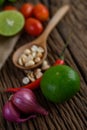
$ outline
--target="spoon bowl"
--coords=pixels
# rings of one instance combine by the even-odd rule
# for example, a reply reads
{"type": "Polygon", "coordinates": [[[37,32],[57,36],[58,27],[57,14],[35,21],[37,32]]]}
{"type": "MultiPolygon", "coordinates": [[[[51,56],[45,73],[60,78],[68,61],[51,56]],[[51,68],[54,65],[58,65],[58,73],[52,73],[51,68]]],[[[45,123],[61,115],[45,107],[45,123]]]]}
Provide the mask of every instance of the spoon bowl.
{"type": "Polygon", "coordinates": [[[27,44],[22,46],[18,49],[17,50],[13,55],[13,59],[12,59],[15,66],[21,69],[25,69],[23,70],[27,69],[25,70],[30,69],[32,69],[37,67],[41,65],[42,63],[42,61],[44,61],[47,55],[47,50],[46,46],[43,45],[47,43],[42,44],[41,45],[39,41],[37,42],[33,41],[28,43],[27,44]],[[28,49],[32,47],[34,45],[39,46],[43,48],[44,50],[44,54],[41,60],[41,61],[36,64],[32,66],[27,66],[29,67],[22,66],[18,64],[18,59],[23,53],[25,49],[28,49]]]}
{"type": "Polygon", "coordinates": [[[50,33],[52,30],[65,15],[69,9],[70,8],[69,5],[65,5],[59,9],[50,21],[43,33],[36,39],[35,40],[28,43],[24,45],[17,49],[15,53],[13,55],[12,60],[15,66],[21,69],[27,70],[28,69],[33,69],[41,65],[44,60],[46,59],[47,55],[47,45],[46,47],[47,43],[47,38],[50,33]],[[26,66],[28,67],[20,65],[19,66],[18,61],[19,57],[22,55],[25,49],[29,49],[34,45],[39,46],[43,48],[44,50],[43,56],[42,57],[40,61],[40,62],[37,63],[31,66],[26,66]]]}

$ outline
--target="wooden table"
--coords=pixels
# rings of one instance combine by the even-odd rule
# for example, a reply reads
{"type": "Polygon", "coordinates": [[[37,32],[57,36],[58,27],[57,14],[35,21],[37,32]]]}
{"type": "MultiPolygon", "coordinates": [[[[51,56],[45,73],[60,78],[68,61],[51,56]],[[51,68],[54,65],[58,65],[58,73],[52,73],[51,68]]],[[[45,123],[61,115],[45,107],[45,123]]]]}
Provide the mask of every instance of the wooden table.
{"type": "MultiPolygon", "coordinates": [[[[2,108],[4,104],[8,99],[10,95],[11,94],[0,94],[0,130],[87,130],[87,4],[86,0],[56,0],[41,0],[40,2],[44,3],[49,9],[50,11],[50,16],[51,18],[56,11],[56,10],[63,5],[68,3],[71,5],[71,9],[69,12],[54,29],[50,35],[48,39],[48,46],[47,44],[48,50],[48,59],[51,64],[53,64],[56,59],[58,59],[59,56],[64,47],[68,40],[69,38],[69,45],[66,50],[65,53],[65,63],[70,66],[74,69],[79,73],[81,79],[81,83],[80,92],[77,93],[73,98],[66,102],[62,104],[54,104],[46,100],[42,94],[41,93],[40,89],[35,91],[35,92],[40,103],[43,106],[49,111],[49,115],[44,117],[45,116],[38,115],[36,119],[34,119],[30,120],[25,123],[18,124],[14,123],[10,123],[5,120],[2,116],[2,108]]],[[[12,57],[12,53],[0,72],[0,89],[4,90],[3,89],[11,87],[19,87],[23,85],[22,83],[22,79],[25,75],[26,74],[22,71],[13,66],[11,59],[12,57]]],[[[27,35],[27,34],[23,33],[20,38],[15,47],[14,50],[18,48],[20,46],[33,39],[35,39],[34,38],[27,35]]],[[[20,7],[25,1],[25,0],[19,0],[14,4],[18,7],[20,7]]],[[[26,0],[27,1],[25,2],[30,2],[35,4],[39,2],[38,0],[26,0]]],[[[47,23],[47,21],[45,25],[46,27],[47,23]]]]}

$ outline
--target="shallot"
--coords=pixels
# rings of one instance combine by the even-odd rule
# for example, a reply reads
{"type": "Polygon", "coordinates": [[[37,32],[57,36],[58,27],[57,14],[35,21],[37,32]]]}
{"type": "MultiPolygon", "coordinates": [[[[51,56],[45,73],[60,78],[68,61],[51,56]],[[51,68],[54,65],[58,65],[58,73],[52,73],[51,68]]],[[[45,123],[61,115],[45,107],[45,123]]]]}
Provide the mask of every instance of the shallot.
{"type": "Polygon", "coordinates": [[[36,117],[36,113],[42,114],[43,115],[47,115],[48,113],[43,107],[38,104],[40,103],[38,103],[35,95],[32,90],[25,88],[23,88],[21,89],[11,96],[10,100],[7,102],[6,103],[3,108],[2,112],[5,119],[11,122],[18,122],[18,123],[27,121],[29,119],[36,117]],[[24,116],[27,115],[27,117],[24,116]]]}
{"type": "Polygon", "coordinates": [[[42,107],[41,107],[37,101],[36,97],[32,90],[26,88],[22,88],[21,90],[17,92],[13,95],[11,100],[14,105],[21,111],[25,113],[39,113],[43,115],[47,115],[49,113],[42,107]]]}
{"type": "Polygon", "coordinates": [[[22,113],[20,113],[20,111],[13,105],[11,101],[8,101],[4,106],[2,112],[5,119],[11,122],[15,122],[19,123],[24,122],[32,118],[37,117],[34,115],[29,116],[31,115],[27,116],[29,117],[23,118],[21,117],[22,113]]]}

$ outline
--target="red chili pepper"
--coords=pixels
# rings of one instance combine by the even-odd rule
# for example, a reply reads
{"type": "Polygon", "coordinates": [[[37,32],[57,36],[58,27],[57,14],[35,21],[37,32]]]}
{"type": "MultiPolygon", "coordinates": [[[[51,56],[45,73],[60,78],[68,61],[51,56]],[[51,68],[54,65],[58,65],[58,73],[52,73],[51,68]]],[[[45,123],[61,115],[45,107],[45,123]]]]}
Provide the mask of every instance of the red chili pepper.
{"type": "MultiPolygon", "coordinates": [[[[38,79],[31,83],[25,86],[24,86],[17,88],[8,88],[4,91],[7,92],[16,92],[22,88],[26,88],[34,90],[33,89],[39,88],[40,84],[41,78],[38,79]]],[[[64,64],[64,60],[60,59],[59,59],[55,61],[54,66],[57,65],[63,65],[64,64]]]]}
{"type": "Polygon", "coordinates": [[[56,60],[56,62],[54,63],[54,67],[56,65],[64,65],[64,60],[60,59],[56,60]]]}
{"type": "Polygon", "coordinates": [[[40,84],[41,78],[38,79],[31,83],[25,86],[24,86],[17,88],[8,88],[4,91],[7,92],[16,92],[22,88],[24,88],[33,89],[31,90],[38,88],[40,84]]]}

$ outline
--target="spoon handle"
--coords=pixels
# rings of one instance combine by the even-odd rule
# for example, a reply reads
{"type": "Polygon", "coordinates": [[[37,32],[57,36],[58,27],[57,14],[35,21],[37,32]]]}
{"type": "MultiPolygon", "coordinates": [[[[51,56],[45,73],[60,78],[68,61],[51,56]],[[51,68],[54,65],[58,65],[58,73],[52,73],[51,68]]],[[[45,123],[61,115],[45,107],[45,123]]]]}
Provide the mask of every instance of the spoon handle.
{"type": "Polygon", "coordinates": [[[48,36],[52,30],[60,21],[65,15],[69,9],[70,8],[69,5],[65,5],[59,9],[50,21],[46,28],[39,38],[37,38],[37,40],[42,41],[46,41],[48,36]]]}

